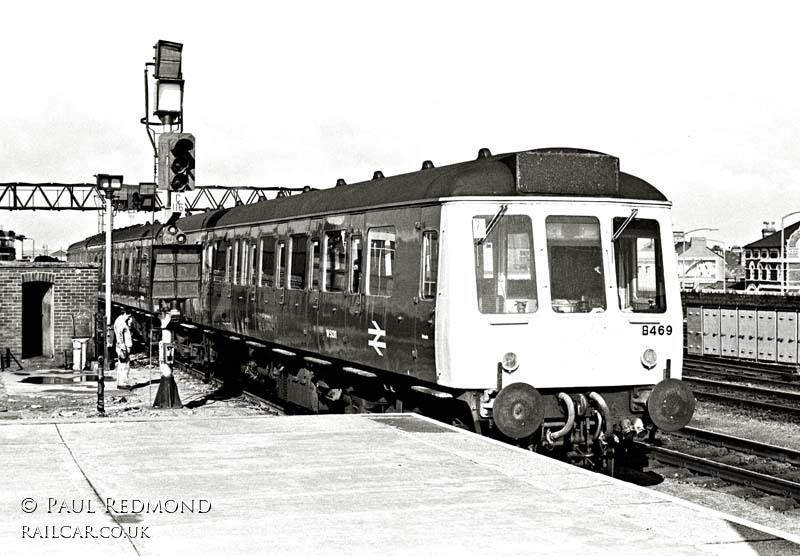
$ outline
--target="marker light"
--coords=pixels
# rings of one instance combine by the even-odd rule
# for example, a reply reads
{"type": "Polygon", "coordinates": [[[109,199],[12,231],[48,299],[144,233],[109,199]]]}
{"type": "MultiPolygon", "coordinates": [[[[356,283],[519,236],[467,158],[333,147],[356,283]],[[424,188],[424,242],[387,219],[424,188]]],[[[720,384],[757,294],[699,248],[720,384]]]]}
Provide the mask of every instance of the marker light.
{"type": "Polygon", "coordinates": [[[517,355],[513,352],[508,352],[503,355],[501,363],[502,368],[507,372],[511,373],[515,371],[519,367],[519,363],[517,355]]]}
{"type": "Polygon", "coordinates": [[[655,367],[657,363],[657,355],[654,349],[648,348],[644,350],[641,356],[641,362],[644,367],[648,369],[651,369],[655,367]]]}

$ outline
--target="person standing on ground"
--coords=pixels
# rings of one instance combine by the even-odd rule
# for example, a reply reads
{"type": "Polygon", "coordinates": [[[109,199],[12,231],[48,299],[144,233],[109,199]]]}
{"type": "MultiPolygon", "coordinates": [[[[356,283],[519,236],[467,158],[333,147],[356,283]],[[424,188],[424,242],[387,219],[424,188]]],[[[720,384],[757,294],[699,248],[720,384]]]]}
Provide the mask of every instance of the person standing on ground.
{"type": "Polygon", "coordinates": [[[124,312],[114,322],[115,343],[118,360],[116,367],[117,375],[117,389],[130,389],[131,385],[128,384],[129,365],[130,352],[132,347],[132,338],[130,326],[132,316],[124,312]]]}

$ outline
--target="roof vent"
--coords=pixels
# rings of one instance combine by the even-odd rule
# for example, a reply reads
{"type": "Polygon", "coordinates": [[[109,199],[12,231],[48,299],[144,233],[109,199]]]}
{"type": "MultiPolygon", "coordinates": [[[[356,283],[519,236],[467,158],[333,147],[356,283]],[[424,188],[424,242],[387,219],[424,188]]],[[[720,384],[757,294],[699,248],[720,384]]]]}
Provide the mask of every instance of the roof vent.
{"type": "Polygon", "coordinates": [[[434,168],[434,165],[431,160],[425,160],[422,164],[422,170],[430,169],[434,168]]]}
{"type": "Polygon", "coordinates": [[[304,185],[302,189],[302,193],[306,193],[312,191],[312,187],[308,185],[304,185]]]}
{"type": "Polygon", "coordinates": [[[342,178],[338,178],[336,182],[336,187],[347,185],[346,181],[342,178]]]}
{"type": "Polygon", "coordinates": [[[481,148],[479,151],[477,160],[488,158],[492,156],[491,152],[489,148],[481,148]]]}
{"type": "Polygon", "coordinates": [[[378,170],[374,172],[372,180],[384,179],[384,174],[379,170],[378,170]]]}

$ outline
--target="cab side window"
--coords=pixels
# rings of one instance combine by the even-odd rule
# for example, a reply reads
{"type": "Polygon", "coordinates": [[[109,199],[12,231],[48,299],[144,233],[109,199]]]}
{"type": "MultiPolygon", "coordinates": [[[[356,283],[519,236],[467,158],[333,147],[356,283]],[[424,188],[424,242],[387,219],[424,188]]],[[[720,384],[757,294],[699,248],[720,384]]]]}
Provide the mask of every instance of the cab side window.
{"type": "Polygon", "coordinates": [[[531,218],[526,215],[504,215],[504,211],[493,215],[478,215],[473,217],[473,234],[478,305],[480,312],[489,314],[534,313],[538,308],[533,250],[533,240],[531,218]]]}
{"type": "Polygon", "coordinates": [[[637,219],[630,221],[623,229],[622,227],[628,219],[619,217],[612,220],[615,234],[622,228],[622,232],[614,242],[614,255],[617,278],[618,297],[620,309],[627,312],[648,312],[657,313],[666,311],[666,301],[659,227],[658,222],[654,220],[637,219]]]}

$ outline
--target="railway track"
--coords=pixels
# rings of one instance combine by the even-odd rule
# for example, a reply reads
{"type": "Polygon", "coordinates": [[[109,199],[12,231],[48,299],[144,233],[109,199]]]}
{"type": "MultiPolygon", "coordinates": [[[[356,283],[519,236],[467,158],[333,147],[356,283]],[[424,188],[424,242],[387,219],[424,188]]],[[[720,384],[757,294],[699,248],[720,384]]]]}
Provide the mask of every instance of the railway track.
{"type": "MultiPolygon", "coordinates": [[[[704,475],[717,477],[730,483],[747,486],[768,494],[793,498],[800,501],[800,482],[753,470],[741,465],[726,463],[692,453],[688,450],[676,450],[636,441],[637,445],[646,450],[650,458],[664,465],[681,468],[704,475]]],[[[800,451],[767,444],[706,430],[687,427],[678,433],[671,434],[694,441],[700,445],[711,445],[723,447],[735,452],[750,454],[761,458],[800,466],[800,451]]]]}
{"type": "Polygon", "coordinates": [[[796,366],[762,363],[764,362],[747,362],[692,356],[684,356],[684,370],[712,374],[724,374],[731,377],[739,377],[754,380],[761,380],[783,384],[800,381],[800,374],[796,366]]]}
{"type": "MultiPolygon", "coordinates": [[[[262,406],[278,415],[283,415],[297,413],[288,408],[283,404],[275,400],[264,397],[250,390],[236,388],[236,394],[243,396],[249,400],[262,406]]],[[[204,372],[194,368],[186,362],[176,361],[175,364],[179,369],[196,378],[204,381],[208,380],[212,384],[219,389],[224,389],[229,387],[223,380],[213,377],[207,378],[204,372]]]]}
{"type": "Polygon", "coordinates": [[[800,415],[800,392],[771,388],[764,388],[750,384],[701,378],[689,375],[684,375],[682,380],[693,387],[693,392],[697,398],[733,403],[748,408],[756,408],[785,414],[800,415]]]}

